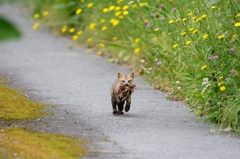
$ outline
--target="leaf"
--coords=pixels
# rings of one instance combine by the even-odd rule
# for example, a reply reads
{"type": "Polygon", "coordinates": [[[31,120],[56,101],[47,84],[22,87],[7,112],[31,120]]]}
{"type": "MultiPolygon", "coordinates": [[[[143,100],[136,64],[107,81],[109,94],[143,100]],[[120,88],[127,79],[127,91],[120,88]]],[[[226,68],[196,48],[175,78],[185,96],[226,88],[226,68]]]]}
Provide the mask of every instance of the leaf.
{"type": "Polygon", "coordinates": [[[0,17],[0,41],[1,41],[14,38],[18,38],[20,37],[20,33],[13,24],[12,24],[7,20],[2,17],[0,17]]]}
{"type": "Polygon", "coordinates": [[[209,8],[214,4],[218,3],[220,0],[208,0],[206,4],[207,8],[209,8]]]}

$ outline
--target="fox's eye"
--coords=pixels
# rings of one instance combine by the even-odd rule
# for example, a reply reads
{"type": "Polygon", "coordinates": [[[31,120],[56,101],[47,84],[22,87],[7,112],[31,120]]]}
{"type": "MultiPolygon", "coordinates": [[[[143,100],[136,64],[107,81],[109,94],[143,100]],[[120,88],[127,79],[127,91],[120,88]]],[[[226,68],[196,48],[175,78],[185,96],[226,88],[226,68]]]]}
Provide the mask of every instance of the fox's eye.
{"type": "Polygon", "coordinates": [[[126,80],[122,80],[123,84],[125,81],[126,80]]]}
{"type": "Polygon", "coordinates": [[[132,82],[130,81],[132,80],[128,80],[128,83],[132,82]]]}

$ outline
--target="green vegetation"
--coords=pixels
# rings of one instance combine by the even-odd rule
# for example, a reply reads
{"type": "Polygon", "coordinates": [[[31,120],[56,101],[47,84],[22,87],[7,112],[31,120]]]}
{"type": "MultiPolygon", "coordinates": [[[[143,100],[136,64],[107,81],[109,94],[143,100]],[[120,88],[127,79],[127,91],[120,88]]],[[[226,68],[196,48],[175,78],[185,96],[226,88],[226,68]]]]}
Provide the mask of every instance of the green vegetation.
{"type": "Polygon", "coordinates": [[[189,104],[195,114],[229,129],[230,131],[240,132],[240,76],[239,72],[240,68],[240,4],[238,0],[223,1],[217,0],[202,1],[198,0],[189,1],[185,0],[178,1],[170,0],[166,1],[154,0],[137,1],[115,0],[111,1],[105,0],[100,1],[96,0],[87,1],[83,0],[42,0],[35,4],[35,9],[33,15],[37,22],[34,24],[33,29],[37,29],[43,25],[51,26],[52,30],[59,35],[70,36],[76,44],[83,45],[97,50],[98,55],[106,54],[111,57],[109,61],[122,61],[128,63],[157,88],[168,91],[167,98],[180,99],[189,104]]]}
{"type": "Polygon", "coordinates": [[[87,153],[85,151],[80,145],[84,145],[85,141],[76,139],[77,138],[66,137],[62,135],[57,134],[41,133],[31,131],[21,128],[16,128],[8,127],[0,129],[1,142],[0,151],[0,158],[22,158],[33,159],[37,158],[42,159],[49,159],[53,158],[60,159],[75,159],[87,153]]]}

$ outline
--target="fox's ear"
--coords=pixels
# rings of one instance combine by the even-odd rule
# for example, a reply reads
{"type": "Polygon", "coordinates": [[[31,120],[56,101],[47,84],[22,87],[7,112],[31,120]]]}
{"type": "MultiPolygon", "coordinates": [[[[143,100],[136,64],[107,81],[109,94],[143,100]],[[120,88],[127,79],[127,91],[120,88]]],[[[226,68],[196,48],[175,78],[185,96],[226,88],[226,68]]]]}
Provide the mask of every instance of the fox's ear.
{"type": "Polygon", "coordinates": [[[122,76],[122,73],[119,72],[118,74],[118,78],[122,78],[123,74],[122,76]]]}
{"type": "Polygon", "coordinates": [[[132,72],[128,75],[133,78],[134,78],[134,72],[132,72]]]}

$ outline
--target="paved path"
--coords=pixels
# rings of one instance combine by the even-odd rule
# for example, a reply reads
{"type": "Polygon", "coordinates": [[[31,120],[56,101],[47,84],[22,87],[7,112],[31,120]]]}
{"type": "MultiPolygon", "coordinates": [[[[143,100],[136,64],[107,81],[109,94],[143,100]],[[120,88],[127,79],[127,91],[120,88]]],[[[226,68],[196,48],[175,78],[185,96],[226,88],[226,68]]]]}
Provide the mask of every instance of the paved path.
{"type": "Polygon", "coordinates": [[[88,53],[82,48],[70,50],[67,46],[72,43],[69,39],[54,37],[50,32],[45,29],[40,29],[36,31],[32,31],[33,21],[30,20],[28,13],[20,11],[18,5],[4,5],[0,7],[0,14],[4,14],[17,24],[24,35],[21,40],[0,44],[0,71],[1,75],[12,79],[12,86],[24,89],[31,99],[39,102],[55,104],[55,106],[49,109],[53,112],[52,116],[41,118],[35,121],[19,124],[26,125],[35,130],[55,132],[77,137],[83,137],[91,141],[88,146],[95,154],[86,156],[83,158],[120,159],[155,159],[162,158],[166,159],[170,158],[189,159],[240,159],[240,139],[236,137],[231,137],[226,134],[217,135],[217,133],[209,133],[212,124],[204,124],[197,121],[193,114],[189,114],[180,119],[187,111],[186,106],[178,102],[170,101],[166,100],[163,93],[151,89],[141,78],[137,78],[135,82],[142,93],[135,92],[132,97],[132,106],[130,112],[126,113],[122,116],[116,116],[112,115],[109,89],[112,83],[115,79],[118,71],[126,73],[130,71],[122,66],[115,64],[108,64],[105,58],[99,57],[93,53],[88,53]]]}

